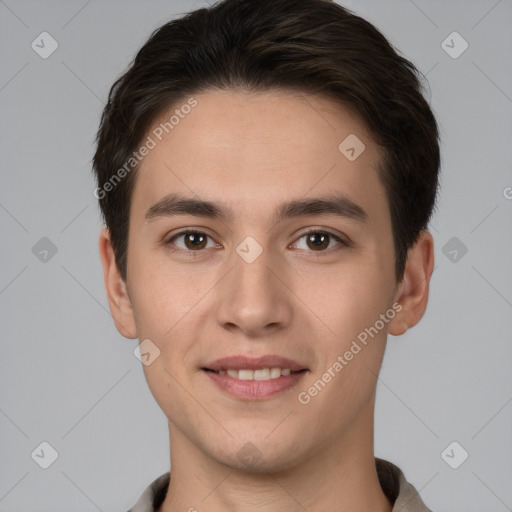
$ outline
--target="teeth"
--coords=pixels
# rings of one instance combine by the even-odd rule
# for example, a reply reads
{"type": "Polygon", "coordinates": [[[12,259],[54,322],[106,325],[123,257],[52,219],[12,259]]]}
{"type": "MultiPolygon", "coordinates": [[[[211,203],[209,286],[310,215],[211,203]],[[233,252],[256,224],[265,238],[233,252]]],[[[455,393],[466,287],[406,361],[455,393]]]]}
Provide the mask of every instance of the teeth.
{"type": "Polygon", "coordinates": [[[269,380],[270,378],[270,370],[269,368],[265,368],[263,369],[258,369],[254,371],[254,379],[257,380],[269,380]]]}
{"type": "Polygon", "coordinates": [[[238,370],[238,379],[241,380],[253,380],[254,378],[254,371],[249,369],[241,369],[243,370],[238,370]]]}
{"type": "Polygon", "coordinates": [[[291,369],[287,368],[282,369],[277,367],[271,368],[264,368],[255,370],[247,369],[233,370],[235,369],[221,370],[217,373],[223,375],[227,374],[229,377],[240,380],[266,380],[279,378],[281,376],[286,376],[291,374],[291,369]]]}
{"type": "Polygon", "coordinates": [[[270,378],[273,379],[277,378],[281,376],[281,369],[279,368],[271,368],[270,371],[270,378]]]}

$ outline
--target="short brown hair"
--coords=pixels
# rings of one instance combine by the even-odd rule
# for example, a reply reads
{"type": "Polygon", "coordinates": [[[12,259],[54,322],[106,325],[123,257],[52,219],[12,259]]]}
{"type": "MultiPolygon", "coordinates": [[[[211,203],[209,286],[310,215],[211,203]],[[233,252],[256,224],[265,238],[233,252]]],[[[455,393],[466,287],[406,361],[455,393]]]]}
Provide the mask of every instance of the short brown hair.
{"type": "Polygon", "coordinates": [[[110,232],[117,265],[122,276],[126,281],[130,202],[136,174],[136,167],[107,189],[103,188],[126,163],[140,144],[154,119],[164,111],[193,94],[217,88],[254,92],[287,89],[320,95],[354,108],[366,123],[375,140],[385,151],[378,173],[386,191],[392,221],[396,280],[402,280],[408,250],[417,240],[421,230],[426,229],[435,207],[440,160],[438,127],[432,111],[423,95],[420,73],[411,62],[401,56],[372,24],[337,4],[326,0],[223,0],[208,8],[202,8],[165,24],[153,32],[125,73],[113,84],[101,119],[93,165],[101,195],[97,194],[104,220],[110,232]]]}

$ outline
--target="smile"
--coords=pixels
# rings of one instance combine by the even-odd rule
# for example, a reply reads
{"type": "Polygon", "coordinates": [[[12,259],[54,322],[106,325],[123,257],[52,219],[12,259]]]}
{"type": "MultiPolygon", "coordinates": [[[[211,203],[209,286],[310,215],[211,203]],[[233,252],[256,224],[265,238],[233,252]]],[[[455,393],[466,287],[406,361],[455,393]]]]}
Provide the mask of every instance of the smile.
{"type": "Polygon", "coordinates": [[[243,356],[235,356],[219,359],[201,368],[204,374],[223,392],[242,400],[261,400],[270,398],[297,385],[298,383],[309,370],[298,362],[279,356],[268,355],[255,358],[251,358],[243,356]]]}
{"type": "Polygon", "coordinates": [[[274,367],[272,368],[265,368],[253,370],[251,369],[222,369],[216,372],[220,375],[227,375],[232,378],[245,381],[254,380],[259,380],[257,381],[276,379],[282,376],[287,376],[292,373],[296,373],[306,370],[293,371],[289,368],[282,368],[274,367]]]}

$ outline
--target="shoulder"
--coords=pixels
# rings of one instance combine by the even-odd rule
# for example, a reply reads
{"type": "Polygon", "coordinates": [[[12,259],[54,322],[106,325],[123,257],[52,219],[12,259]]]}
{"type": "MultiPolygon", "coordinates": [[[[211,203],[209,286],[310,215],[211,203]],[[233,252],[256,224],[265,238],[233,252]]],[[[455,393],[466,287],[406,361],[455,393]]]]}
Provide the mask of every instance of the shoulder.
{"type": "Polygon", "coordinates": [[[153,481],[144,491],[133,507],[128,510],[128,512],[155,512],[165,499],[170,480],[170,472],[168,472],[163,474],[153,481]]]}
{"type": "Polygon", "coordinates": [[[376,467],[380,483],[383,490],[386,495],[394,505],[392,512],[433,512],[424,503],[415,487],[407,481],[404,474],[400,468],[392,463],[383,459],[376,458],[376,467]]]}

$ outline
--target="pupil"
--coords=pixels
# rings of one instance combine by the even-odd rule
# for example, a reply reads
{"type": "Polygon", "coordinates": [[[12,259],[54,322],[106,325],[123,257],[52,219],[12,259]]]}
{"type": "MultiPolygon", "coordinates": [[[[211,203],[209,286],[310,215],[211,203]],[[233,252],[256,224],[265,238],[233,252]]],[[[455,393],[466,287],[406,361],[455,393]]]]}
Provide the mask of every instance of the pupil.
{"type": "Polygon", "coordinates": [[[195,248],[193,249],[201,248],[204,246],[204,242],[205,238],[203,235],[196,233],[189,233],[186,238],[187,242],[187,246],[190,248],[195,248]],[[196,239],[201,239],[199,240],[196,239]]]}
{"type": "Polygon", "coordinates": [[[313,234],[308,237],[309,242],[311,242],[315,248],[322,248],[328,245],[328,244],[324,243],[328,240],[328,235],[324,234],[313,234]],[[316,239],[320,239],[318,244],[315,242],[315,238],[316,239]]]}

